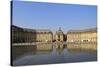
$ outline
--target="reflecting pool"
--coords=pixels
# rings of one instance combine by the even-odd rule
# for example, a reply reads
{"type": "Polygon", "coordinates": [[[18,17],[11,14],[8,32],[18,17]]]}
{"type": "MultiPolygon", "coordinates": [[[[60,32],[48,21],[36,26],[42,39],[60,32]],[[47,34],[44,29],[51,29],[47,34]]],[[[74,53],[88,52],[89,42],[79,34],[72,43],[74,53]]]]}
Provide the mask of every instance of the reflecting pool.
{"type": "Polygon", "coordinates": [[[75,49],[69,48],[68,49],[67,44],[64,44],[62,48],[59,44],[40,44],[38,45],[32,45],[24,46],[26,45],[20,46],[12,46],[12,63],[14,66],[25,65],[32,65],[47,64],[62,63],[77,62],[92,61],[96,61],[97,59],[97,51],[95,50],[88,50],[84,49],[86,50],[80,49],[75,49]]]}

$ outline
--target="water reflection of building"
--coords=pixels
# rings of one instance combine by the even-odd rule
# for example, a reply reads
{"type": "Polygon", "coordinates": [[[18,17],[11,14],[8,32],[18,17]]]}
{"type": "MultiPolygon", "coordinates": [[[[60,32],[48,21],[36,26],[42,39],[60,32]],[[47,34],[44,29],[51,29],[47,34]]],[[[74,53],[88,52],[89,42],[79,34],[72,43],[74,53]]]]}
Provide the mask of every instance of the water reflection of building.
{"type": "Polygon", "coordinates": [[[67,45],[67,49],[71,49],[84,50],[97,50],[97,44],[95,43],[79,43],[81,44],[73,43],[68,43],[67,45]]]}
{"type": "Polygon", "coordinates": [[[58,41],[64,41],[64,34],[61,29],[60,27],[58,31],[56,31],[55,36],[55,40],[58,41]]]}
{"type": "Polygon", "coordinates": [[[27,42],[46,42],[44,41],[48,42],[46,41],[51,42],[52,41],[52,37],[53,35],[51,31],[49,30],[43,30],[45,29],[41,30],[37,30],[31,29],[22,28],[12,25],[12,43],[16,43],[27,42]]]}
{"type": "Polygon", "coordinates": [[[36,45],[37,49],[37,51],[51,51],[53,48],[52,44],[48,43],[44,43],[46,44],[40,44],[36,45]]]}
{"type": "Polygon", "coordinates": [[[72,30],[67,32],[67,42],[97,42],[97,29],[95,28],[91,29],[87,29],[81,30],[72,30]]]}

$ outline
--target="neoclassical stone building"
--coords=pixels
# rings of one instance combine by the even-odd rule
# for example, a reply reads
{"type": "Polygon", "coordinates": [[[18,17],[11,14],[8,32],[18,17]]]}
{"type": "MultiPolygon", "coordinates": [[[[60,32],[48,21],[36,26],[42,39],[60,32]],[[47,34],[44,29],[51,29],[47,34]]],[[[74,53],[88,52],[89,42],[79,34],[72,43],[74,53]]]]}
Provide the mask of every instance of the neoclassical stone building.
{"type": "Polygon", "coordinates": [[[88,42],[97,42],[97,28],[86,29],[80,30],[71,30],[67,32],[66,37],[65,35],[62,31],[60,27],[58,31],[57,30],[54,36],[51,30],[43,29],[31,29],[23,28],[16,26],[12,25],[11,28],[11,34],[12,32],[11,37],[12,37],[11,40],[12,38],[12,43],[21,43],[36,42],[52,42],[54,39],[57,43],[58,41],[63,42],[64,41],[77,43],[88,42]]]}
{"type": "Polygon", "coordinates": [[[36,41],[39,42],[52,42],[53,38],[53,33],[49,30],[36,30],[36,41]]]}
{"type": "Polygon", "coordinates": [[[71,30],[67,32],[67,42],[77,42],[75,43],[79,42],[77,43],[84,42],[97,42],[97,28],[91,28],[91,29],[77,30],[71,30]]]}
{"type": "Polygon", "coordinates": [[[53,35],[51,31],[50,30],[46,30],[42,29],[40,30],[36,29],[38,30],[34,29],[20,28],[20,27],[12,25],[11,28],[11,34],[12,32],[11,37],[12,37],[11,40],[12,38],[12,43],[19,43],[32,42],[52,42],[53,35]]]}
{"type": "Polygon", "coordinates": [[[54,39],[57,41],[64,41],[64,34],[61,29],[60,27],[58,31],[57,30],[54,36],[54,39]]]}

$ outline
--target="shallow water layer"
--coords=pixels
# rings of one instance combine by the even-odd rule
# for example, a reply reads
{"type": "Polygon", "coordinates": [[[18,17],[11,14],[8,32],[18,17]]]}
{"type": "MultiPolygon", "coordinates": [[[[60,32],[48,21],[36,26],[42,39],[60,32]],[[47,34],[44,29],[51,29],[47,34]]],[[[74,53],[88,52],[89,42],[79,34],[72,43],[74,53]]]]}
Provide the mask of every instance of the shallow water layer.
{"type": "Polygon", "coordinates": [[[66,46],[68,45],[64,45],[64,47],[60,47],[53,44],[49,44],[47,45],[42,45],[42,48],[40,45],[40,47],[38,46],[37,48],[37,45],[23,46],[13,46],[12,49],[12,63],[14,66],[21,65],[21,66],[24,65],[34,65],[43,64],[47,64],[62,63],[77,62],[92,61],[96,61],[97,59],[97,51],[89,50],[73,49],[72,48],[70,49],[66,46]]]}

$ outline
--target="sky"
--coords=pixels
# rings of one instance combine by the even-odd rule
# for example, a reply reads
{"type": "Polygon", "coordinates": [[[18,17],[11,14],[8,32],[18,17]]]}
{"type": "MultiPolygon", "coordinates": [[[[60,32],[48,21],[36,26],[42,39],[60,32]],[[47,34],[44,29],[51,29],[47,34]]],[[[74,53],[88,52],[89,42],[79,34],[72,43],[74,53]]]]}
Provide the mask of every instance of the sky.
{"type": "Polygon", "coordinates": [[[53,31],[57,31],[59,28],[60,26],[62,30],[62,31],[66,32],[66,31],[74,29],[80,29],[93,28],[97,26],[97,7],[93,5],[86,5],[66,4],[53,3],[35,2],[19,1],[13,1],[13,7],[12,11],[13,9],[12,20],[13,20],[12,23],[14,25],[25,28],[38,29],[49,29],[53,31]]]}

